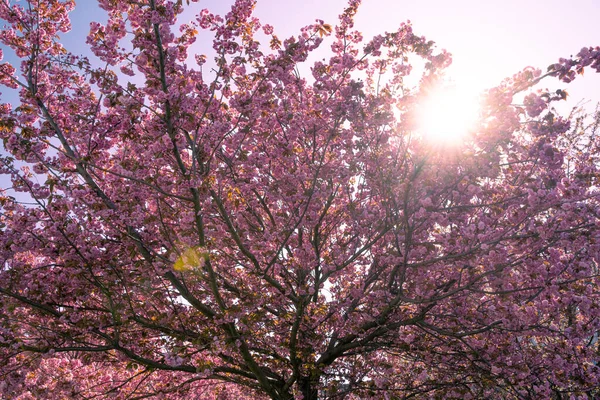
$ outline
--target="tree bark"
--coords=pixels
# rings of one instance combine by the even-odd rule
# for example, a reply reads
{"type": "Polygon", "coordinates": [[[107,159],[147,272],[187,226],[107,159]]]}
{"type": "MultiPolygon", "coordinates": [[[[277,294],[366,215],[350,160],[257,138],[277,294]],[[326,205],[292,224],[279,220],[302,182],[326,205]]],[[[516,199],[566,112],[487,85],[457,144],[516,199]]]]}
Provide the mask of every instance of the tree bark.
{"type": "Polygon", "coordinates": [[[301,378],[298,383],[301,392],[303,396],[303,400],[318,400],[318,391],[316,383],[317,382],[310,378],[301,378]]]}

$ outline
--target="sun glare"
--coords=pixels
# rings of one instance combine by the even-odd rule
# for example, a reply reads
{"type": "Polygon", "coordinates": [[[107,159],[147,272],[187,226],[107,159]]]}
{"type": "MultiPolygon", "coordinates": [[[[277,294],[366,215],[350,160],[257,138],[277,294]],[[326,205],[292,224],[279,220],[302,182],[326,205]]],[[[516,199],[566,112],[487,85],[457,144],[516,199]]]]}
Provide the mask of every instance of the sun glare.
{"type": "Polygon", "coordinates": [[[474,128],[479,112],[479,107],[476,94],[458,91],[456,88],[444,88],[431,92],[420,106],[417,116],[417,128],[418,132],[431,142],[440,144],[449,145],[458,144],[464,141],[469,132],[474,128]]]}

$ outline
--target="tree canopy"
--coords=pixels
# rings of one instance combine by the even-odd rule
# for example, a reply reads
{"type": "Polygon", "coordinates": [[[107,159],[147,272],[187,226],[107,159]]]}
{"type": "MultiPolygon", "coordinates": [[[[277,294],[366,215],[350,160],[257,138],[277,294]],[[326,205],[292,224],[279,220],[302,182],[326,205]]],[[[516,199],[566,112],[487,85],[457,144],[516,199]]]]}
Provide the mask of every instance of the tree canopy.
{"type": "Polygon", "coordinates": [[[484,94],[479,123],[459,145],[434,144],[419,131],[415,115],[420,103],[440,81],[451,57],[406,25],[366,41],[352,25],[360,0],[350,0],[335,26],[319,21],[284,40],[251,15],[255,1],[238,0],[224,17],[204,10],[188,24],[177,22],[191,2],[159,0],[98,0],[109,17],[105,23],[92,23],[87,42],[97,61],[70,53],[58,36],[70,28],[68,13],[75,5],[73,0],[0,0],[0,16],[7,24],[0,34],[0,43],[16,52],[18,63],[0,65],[0,84],[19,90],[19,104],[0,103],[0,173],[11,179],[0,195],[0,392],[7,398],[269,398],[273,399],[402,398],[597,398],[599,379],[600,281],[599,116],[559,115],[551,104],[567,97],[565,89],[550,93],[535,86],[543,79],[560,79],[567,84],[585,70],[600,71],[600,47],[588,47],[542,71],[528,67],[484,94]],[[187,51],[203,30],[212,33],[214,59],[187,51]],[[307,59],[326,39],[332,44],[328,58],[307,66],[307,59]]]}

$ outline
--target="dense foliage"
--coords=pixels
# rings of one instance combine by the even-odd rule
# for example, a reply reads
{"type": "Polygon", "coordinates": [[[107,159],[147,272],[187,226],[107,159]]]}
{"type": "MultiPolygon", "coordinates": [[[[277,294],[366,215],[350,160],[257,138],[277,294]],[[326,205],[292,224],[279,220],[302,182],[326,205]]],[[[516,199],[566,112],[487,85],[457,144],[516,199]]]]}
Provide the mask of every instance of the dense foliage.
{"type": "Polygon", "coordinates": [[[357,398],[597,398],[599,381],[600,279],[599,136],[594,120],[559,117],[550,105],[567,94],[531,89],[548,75],[569,82],[585,69],[600,70],[600,48],[585,48],[575,57],[552,65],[546,73],[529,68],[486,93],[480,123],[463,144],[438,146],[419,133],[414,116],[419,104],[442,75],[451,58],[406,25],[365,42],[352,23],[360,0],[350,0],[336,27],[319,21],[284,41],[252,16],[253,0],[238,0],[224,18],[204,10],[191,23],[181,24],[176,18],[192,6],[179,0],[99,0],[110,17],[105,24],[93,23],[87,41],[97,61],[68,53],[58,36],[70,28],[68,16],[74,0],[0,0],[0,17],[6,21],[0,41],[20,58],[20,65],[0,64],[0,83],[20,90],[20,104],[0,104],[0,172],[13,182],[0,195],[0,392],[6,398],[270,398],[274,399],[357,398]],[[201,31],[212,31],[215,59],[187,53],[201,31]],[[312,64],[312,76],[300,73],[308,57],[325,39],[332,42],[329,59],[312,64]],[[414,74],[422,74],[413,88],[407,83],[414,74]]]}

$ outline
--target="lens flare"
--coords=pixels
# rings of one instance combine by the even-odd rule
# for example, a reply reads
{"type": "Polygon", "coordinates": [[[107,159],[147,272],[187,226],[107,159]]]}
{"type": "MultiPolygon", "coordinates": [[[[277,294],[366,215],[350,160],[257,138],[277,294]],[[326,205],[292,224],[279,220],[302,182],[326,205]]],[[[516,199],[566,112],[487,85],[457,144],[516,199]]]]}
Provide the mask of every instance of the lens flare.
{"type": "Polygon", "coordinates": [[[479,109],[478,96],[472,93],[462,92],[455,88],[445,88],[431,91],[423,100],[419,107],[417,114],[417,131],[427,140],[437,144],[453,145],[462,143],[474,128],[479,114],[479,109]]]}

